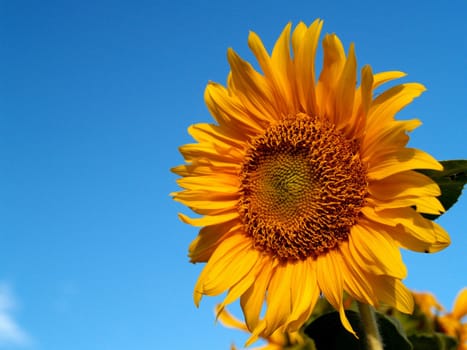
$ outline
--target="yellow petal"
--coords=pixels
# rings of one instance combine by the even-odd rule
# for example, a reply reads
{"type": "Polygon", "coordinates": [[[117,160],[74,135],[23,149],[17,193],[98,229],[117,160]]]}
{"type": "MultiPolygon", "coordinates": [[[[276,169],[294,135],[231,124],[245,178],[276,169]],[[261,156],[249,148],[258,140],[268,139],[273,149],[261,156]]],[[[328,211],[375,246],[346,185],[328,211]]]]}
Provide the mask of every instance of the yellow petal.
{"type": "Polygon", "coordinates": [[[383,230],[387,233],[403,247],[411,250],[428,253],[436,252],[445,248],[450,244],[450,240],[449,236],[443,228],[436,223],[426,219],[412,209],[408,208],[387,209],[376,213],[373,208],[365,207],[360,211],[369,219],[382,224],[378,229],[383,230]]]}
{"type": "Polygon", "coordinates": [[[284,29],[276,43],[272,53],[272,57],[269,56],[260,38],[255,33],[251,32],[248,39],[248,43],[268,81],[269,81],[273,91],[274,98],[281,113],[285,115],[295,112],[293,95],[291,90],[290,77],[291,64],[290,51],[290,42],[289,44],[291,24],[289,23],[284,29]]]}
{"type": "Polygon", "coordinates": [[[241,224],[236,220],[235,220],[214,225],[206,226],[201,229],[198,235],[189,246],[189,256],[191,262],[206,262],[211,256],[214,251],[222,241],[233,234],[241,232],[241,224]]]}
{"type": "Polygon", "coordinates": [[[258,325],[252,332],[250,337],[248,339],[245,344],[245,347],[249,347],[251,344],[255,342],[259,339],[260,335],[264,333],[264,330],[266,326],[266,323],[263,319],[258,325]]]}
{"type": "Polygon", "coordinates": [[[243,148],[244,146],[244,141],[235,138],[235,135],[229,134],[230,129],[222,128],[216,125],[204,123],[198,123],[200,124],[191,125],[188,129],[189,134],[197,141],[201,143],[205,142],[215,144],[219,144],[220,147],[227,148],[234,146],[234,147],[243,148]]]}
{"type": "Polygon", "coordinates": [[[365,226],[357,224],[353,226],[349,238],[349,247],[353,257],[359,262],[361,267],[368,272],[378,275],[387,275],[399,278],[405,278],[408,273],[404,264],[398,247],[394,242],[392,238],[383,232],[379,231],[370,225],[365,226]]]}
{"type": "Polygon", "coordinates": [[[374,306],[377,299],[372,291],[371,282],[372,276],[363,270],[363,266],[360,260],[356,259],[349,246],[349,242],[345,241],[339,245],[339,249],[343,258],[343,264],[340,268],[344,277],[344,285],[345,291],[355,298],[355,299],[370,305],[374,306]]]}
{"type": "MultiPolygon", "coordinates": [[[[303,44],[305,40],[304,39],[306,33],[308,28],[303,22],[299,22],[295,28],[292,34],[292,47],[294,55],[294,59],[296,59],[296,57],[297,53],[301,50],[300,48],[303,44]]],[[[316,23],[319,20],[315,20],[316,23]]]]}
{"type": "Polygon", "coordinates": [[[382,201],[372,198],[367,198],[367,204],[374,206],[377,212],[382,210],[394,208],[416,207],[417,212],[438,215],[444,212],[444,208],[437,198],[433,197],[410,197],[400,197],[393,200],[382,201]]]}
{"type": "Polygon", "coordinates": [[[238,194],[233,193],[223,193],[203,191],[196,191],[189,190],[171,194],[174,200],[185,205],[197,213],[203,215],[217,215],[221,212],[229,211],[235,207],[238,202],[238,194]]]}
{"type": "Polygon", "coordinates": [[[234,211],[223,214],[211,216],[206,216],[198,218],[191,218],[179,212],[179,217],[181,221],[187,224],[194,226],[205,226],[217,224],[226,222],[238,218],[238,213],[236,210],[234,211]]]}
{"type": "Polygon", "coordinates": [[[291,286],[289,282],[292,278],[293,267],[288,263],[286,264],[279,264],[272,275],[270,281],[266,298],[267,306],[266,313],[264,318],[266,325],[264,332],[266,336],[270,335],[280,327],[286,325],[286,322],[291,312],[291,286]]]}
{"type": "Polygon", "coordinates": [[[315,20],[308,28],[302,22],[296,27],[292,35],[293,61],[296,90],[301,108],[300,112],[305,112],[312,116],[319,115],[319,106],[317,102],[317,98],[315,88],[316,81],[314,61],[319,38],[323,23],[321,20],[315,20]]]}
{"type": "Polygon", "coordinates": [[[466,314],[467,316],[467,288],[465,288],[461,290],[457,296],[454,304],[452,313],[455,318],[459,320],[461,320],[466,314]]]}
{"type": "Polygon", "coordinates": [[[345,128],[343,131],[345,135],[348,139],[361,139],[365,132],[365,126],[368,111],[372,101],[372,96],[373,74],[370,66],[366,65],[361,69],[361,79],[362,81],[360,86],[355,94],[355,98],[353,110],[345,128]]]}
{"type": "Polygon", "coordinates": [[[185,203],[200,201],[200,202],[209,201],[221,201],[226,202],[231,201],[238,200],[239,194],[237,193],[231,193],[215,192],[204,190],[186,190],[178,192],[171,193],[175,200],[182,202],[187,202],[185,203]]]}
{"type": "Polygon", "coordinates": [[[376,79],[372,72],[371,66],[365,65],[362,69],[361,74],[362,80],[360,92],[361,92],[361,99],[363,114],[366,116],[368,112],[371,105],[373,94],[373,84],[376,79]]]}
{"type": "Polygon", "coordinates": [[[409,139],[406,132],[411,131],[422,124],[419,120],[413,119],[415,120],[401,121],[389,121],[385,123],[384,122],[374,127],[371,131],[367,129],[364,138],[363,136],[361,147],[362,159],[366,160],[372,157],[377,157],[378,154],[386,152],[389,149],[399,147],[404,147],[407,143],[409,139]]]}
{"type": "Polygon", "coordinates": [[[239,101],[237,97],[231,95],[222,85],[212,82],[210,82],[207,86],[204,94],[205,102],[211,114],[222,127],[229,130],[239,139],[244,139],[251,135],[261,133],[263,129],[261,125],[256,118],[250,114],[243,104],[239,101]]]}
{"type": "Polygon", "coordinates": [[[323,38],[324,59],[323,66],[319,80],[321,82],[329,86],[335,86],[340,76],[346,61],[345,52],[342,44],[339,38],[334,34],[328,34],[323,38]]]}
{"type": "Polygon", "coordinates": [[[210,161],[206,159],[195,159],[193,163],[177,166],[172,168],[171,171],[181,176],[196,176],[211,175],[214,173],[220,173],[229,175],[233,175],[238,174],[241,165],[230,162],[216,162],[210,161]]]}
{"type": "Polygon", "coordinates": [[[374,197],[380,200],[389,200],[402,197],[415,196],[425,197],[432,196],[439,196],[441,192],[438,185],[433,180],[427,176],[415,171],[407,171],[405,172],[397,173],[388,177],[386,177],[378,181],[371,181],[368,188],[370,194],[374,197]]]}
{"type": "Polygon", "coordinates": [[[436,198],[432,197],[421,197],[414,201],[414,202],[417,212],[430,214],[437,215],[441,214],[446,211],[440,201],[436,198]]]}
{"type": "Polygon", "coordinates": [[[343,278],[339,267],[343,265],[342,258],[338,251],[334,250],[331,250],[324,255],[319,256],[316,261],[317,265],[316,269],[317,271],[317,279],[320,290],[321,290],[326,298],[333,307],[338,310],[341,321],[345,329],[356,336],[356,334],[346,316],[344,311],[343,302],[343,278]]]}
{"type": "Polygon", "coordinates": [[[271,260],[265,259],[262,270],[257,276],[256,282],[243,294],[240,300],[242,308],[248,328],[252,331],[257,328],[261,311],[265,298],[266,291],[269,284],[269,281],[274,270],[274,266],[271,260]]]}
{"type": "Polygon", "coordinates": [[[240,329],[238,330],[248,331],[248,330],[245,324],[231,314],[225,309],[223,308],[219,305],[217,305],[215,309],[215,312],[218,319],[224,326],[231,328],[240,329]]]}
{"type": "Polygon", "coordinates": [[[290,71],[291,65],[290,48],[290,41],[291,23],[288,23],[285,27],[275,45],[272,52],[271,59],[273,66],[273,70],[277,75],[277,79],[280,83],[282,87],[281,91],[285,92],[284,97],[290,97],[290,92],[288,88],[290,84],[288,80],[288,75],[290,71]]]}
{"type": "Polygon", "coordinates": [[[416,169],[425,169],[442,170],[443,168],[441,164],[437,160],[427,153],[424,152],[417,149],[406,148],[396,152],[390,153],[379,159],[373,161],[374,163],[370,164],[367,175],[369,180],[380,180],[400,172],[416,169]]]}
{"type": "Polygon", "coordinates": [[[242,234],[237,234],[227,238],[220,244],[211,257],[201,273],[195,287],[194,294],[195,305],[198,305],[202,295],[217,295],[225,291],[237,283],[246,276],[256,263],[258,256],[258,252],[251,248],[251,241],[242,234]]]}
{"type": "Polygon", "coordinates": [[[394,307],[398,310],[404,313],[411,314],[413,310],[414,305],[413,296],[410,290],[404,286],[400,280],[387,276],[379,276],[374,279],[373,284],[374,289],[377,296],[379,300],[389,305],[394,307]]]}
{"type": "Polygon", "coordinates": [[[256,258],[256,263],[246,275],[237,283],[230,288],[224,300],[221,304],[221,308],[233,302],[241,297],[255,282],[259,273],[260,273],[264,265],[259,253],[256,258]]]}
{"type": "Polygon", "coordinates": [[[228,174],[216,175],[212,174],[210,175],[200,176],[184,177],[177,179],[177,183],[178,183],[180,187],[190,190],[203,190],[211,192],[230,193],[237,193],[240,185],[240,180],[237,176],[233,176],[228,174]]]}
{"type": "Polygon", "coordinates": [[[335,116],[336,96],[336,86],[340,77],[346,61],[345,52],[341,42],[337,36],[333,34],[329,34],[324,37],[323,42],[324,56],[323,67],[317,85],[317,100],[320,101],[320,116],[323,118],[329,118],[333,121],[335,116]]]}
{"type": "Polygon", "coordinates": [[[381,85],[392,80],[398,79],[403,77],[407,75],[406,74],[402,72],[398,71],[389,71],[385,72],[375,73],[374,78],[373,89],[375,89],[381,85]]]}
{"type": "Polygon", "coordinates": [[[354,45],[351,43],[348,56],[344,66],[336,88],[336,102],[334,118],[334,123],[338,130],[343,128],[349,122],[349,118],[352,114],[355,95],[355,91],[357,75],[357,64],[355,54],[354,45]]]}
{"type": "Polygon", "coordinates": [[[320,293],[318,286],[317,287],[316,273],[313,267],[314,260],[310,258],[303,261],[299,261],[293,265],[292,279],[291,284],[292,310],[287,322],[291,331],[299,329],[310,317],[320,293]]]}
{"type": "Polygon", "coordinates": [[[233,86],[237,95],[247,110],[254,116],[260,120],[274,120],[281,117],[277,112],[275,101],[274,101],[271,89],[266,82],[264,77],[254,70],[252,66],[247,62],[243,60],[231,49],[229,49],[227,55],[228,60],[231,68],[233,86]]]}
{"type": "Polygon", "coordinates": [[[409,83],[405,84],[401,84],[391,88],[380,95],[373,101],[368,114],[368,123],[367,127],[370,131],[373,127],[377,127],[378,124],[383,123],[394,118],[395,114],[411,102],[422,93],[425,89],[423,85],[416,83],[409,83]]]}
{"type": "Polygon", "coordinates": [[[236,147],[223,148],[219,147],[213,147],[213,145],[207,144],[201,144],[187,144],[179,148],[180,154],[181,152],[186,161],[196,160],[200,158],[204,158],[208,159],[212,161],[229,162],[239,163],[244,155],[242,150],[240,150],[236,147]]]}

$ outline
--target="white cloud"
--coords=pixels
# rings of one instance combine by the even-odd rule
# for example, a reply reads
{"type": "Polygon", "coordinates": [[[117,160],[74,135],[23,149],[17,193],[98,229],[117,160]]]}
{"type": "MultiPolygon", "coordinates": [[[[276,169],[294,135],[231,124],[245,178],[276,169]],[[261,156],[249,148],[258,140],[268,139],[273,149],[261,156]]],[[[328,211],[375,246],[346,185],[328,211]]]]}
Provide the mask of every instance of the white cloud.
{"type": "Polygon", "coordinates": [[[0,283],[0,350],[6,346],[24,346],[30,344],[30,336],[16,323],[11,314],[11,312],[15,309],[16,305],[15,299],[11,291],[11,289],[6,283],[0,283]]]}

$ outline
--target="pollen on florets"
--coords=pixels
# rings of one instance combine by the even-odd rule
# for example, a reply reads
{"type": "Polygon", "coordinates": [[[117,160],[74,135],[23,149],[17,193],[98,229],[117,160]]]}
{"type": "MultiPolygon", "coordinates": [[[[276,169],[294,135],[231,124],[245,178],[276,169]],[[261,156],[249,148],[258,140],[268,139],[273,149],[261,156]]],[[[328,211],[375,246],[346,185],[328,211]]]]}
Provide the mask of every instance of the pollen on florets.
{"type": "Polygon", "coordinates": [[[245,231],[253,240],[255,248],[283,260],[295,260],[316,257],[337,246],[339,242],[347,239],[351,228],[355,224],[367,193],[367,183],[364,169],[355,142],[348,140],[329,123],[303,114],[292,116],[270,127],[261,135],[253,139],[246,153],[245,161],[241,171],[241,193],[238,208],[245,227],[245,231]]]}

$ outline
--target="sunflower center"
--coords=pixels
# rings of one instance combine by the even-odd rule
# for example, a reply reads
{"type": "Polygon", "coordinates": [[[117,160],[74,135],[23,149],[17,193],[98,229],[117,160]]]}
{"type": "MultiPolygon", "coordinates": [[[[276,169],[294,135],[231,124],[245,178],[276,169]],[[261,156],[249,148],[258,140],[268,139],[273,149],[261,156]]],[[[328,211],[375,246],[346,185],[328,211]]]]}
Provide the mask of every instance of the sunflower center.
{"type": "Polygon", "coordinates": [[[255,138],[247,151],[241,174],[242,182],[240,192],[239,211],[247,233],[252,239],[256,248],[282,260],[296,260],[311,257],[315,258],[333,248],[348,237],[351,227],[355,224],[367,192],[367,183],[364,169],[357,152],[358,148],[356,143],[348,140],[330,124],[303,114],[299,114],[267,129],[265,133],[255,138]]]}

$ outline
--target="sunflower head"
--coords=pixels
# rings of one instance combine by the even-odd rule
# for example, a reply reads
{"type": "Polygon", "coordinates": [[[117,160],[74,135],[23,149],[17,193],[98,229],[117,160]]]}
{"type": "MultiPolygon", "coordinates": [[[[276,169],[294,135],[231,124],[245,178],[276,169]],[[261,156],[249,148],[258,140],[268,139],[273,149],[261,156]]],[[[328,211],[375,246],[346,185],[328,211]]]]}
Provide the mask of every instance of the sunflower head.
{"type": "Polygon", "coordinates": [[[357,66],[354,46],[350,45],[347,55],[337,35],[326,35],[322,41],[324,56],[321,73],[316,75],[314,61],[323,21],[318,20],[308,26],[300,22],[294,29],[287,24],[269,55],[256,33],[250,33],[248,43],[259,64],[261,71],[255,69],[229,48],[227,56],[231,69],[226,87],[211,81],[205,91],[205,103],[216,122],[210,124],[195,124],[188,129],[196,142],[179,148],[187,163],[172,170],[180,176],[178,183],[183,189],[173,194],[174,199],[186,205],[201,217],[192,218],[179,214],[184,222],[202,228],[188,250],[192,262],[207,262],[195,287],[194,298],[197,305],[203,295],[216,295],[227,292],[222,307],[240,298],[247,327],[252,333],[252,340],[259,336],[267,337],[277,331],[295,332],[309,317],[320,293],[339,311],[343,325],[353,331],[344,314],[343,292],[362,302],[373,305],[384,302],[404,312],[411,312],[413,305],[412,295],[401,282],[407,273],[400,254],[400,247],[421,252],[435,252],[449,245],[449,236],[439,225],[424,218],[420,213],[439,214],[444,210],[436,197],[440,194],[439,186],[415,169],[443,169],[439,162],[423,151],[407,147],[408,133],[421,124],[418,120],[398,121],[394,115],[425,90],[420,83],[407,83],[394,86],[374,98],[374,90],[384,83],[405,76],[400,72],[373,73],[370,66],[363,67],[357,85],[357,66]]]}

